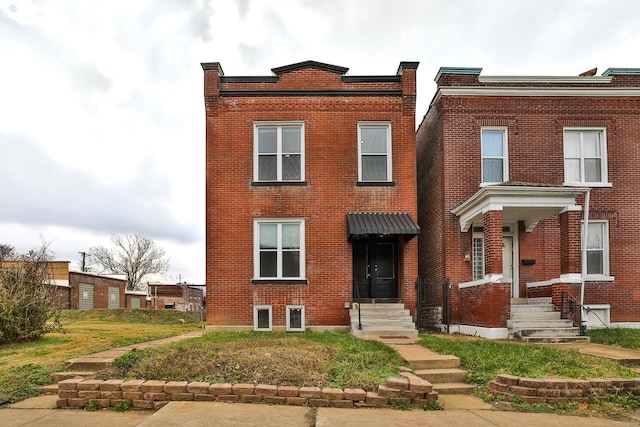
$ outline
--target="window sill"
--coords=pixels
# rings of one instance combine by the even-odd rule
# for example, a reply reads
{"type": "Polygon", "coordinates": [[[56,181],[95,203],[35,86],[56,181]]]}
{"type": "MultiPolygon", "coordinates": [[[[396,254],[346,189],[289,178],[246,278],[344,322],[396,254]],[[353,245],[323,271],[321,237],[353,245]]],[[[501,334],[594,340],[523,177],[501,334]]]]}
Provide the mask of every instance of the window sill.
{"type": "Polygon", "coordinates": [[[368,182],[370,181],[358,181],[355,186],[395,186],[395,182],[393,181],[388,181],[382,182],[374,181],[368,182]]]}
{"type": "Polygon", "coordinates": [[[594,275],[590,276],[589,275],[585,277],[585,281],[588,282],[611,282],[615,281],[615,277],[613,276],[598,276],[594,275]]]}
{"type": "Polygon", "coordinates": [[[501,181],[499,182],[481,182],[479,186],[479,187],[483,188],[482,187],[498,185],[502,184],[507,181],[501,181]]]}
{"type": "Polygon", "coordinates": [[[253,284],[306,284],[308,283],[307,279],[252,279],[251,282],[253,284]]]}
{"type": "Polygon", "coordinates": [[[582,187],[603,188],[612,188],[613,184],[609,182],[564,182],[563,184],[564,186],[573,187],[582,187]]]}
{"type": "Polygon", "coordinates": [[[307,182],[305,181],[252,181],[250,186],[303,186],[307,186],[307,182]]]}

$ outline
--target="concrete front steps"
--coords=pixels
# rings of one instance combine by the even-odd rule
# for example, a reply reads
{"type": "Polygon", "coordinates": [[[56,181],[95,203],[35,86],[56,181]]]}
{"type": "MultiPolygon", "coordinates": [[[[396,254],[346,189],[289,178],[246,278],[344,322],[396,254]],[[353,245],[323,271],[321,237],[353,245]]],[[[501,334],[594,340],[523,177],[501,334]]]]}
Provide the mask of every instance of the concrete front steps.
{"type": "Polygon", "coordinates": [[[520,340],[531,343],[566,343],[589,342],[589,337],[581,336],[579,327],[574,327],[571,320],[561,318],[561,313],[553,309],[550,299],[544,298],[528,301],[525,299],[512,300],[511,311],[511,318],[507,321],[507,325],[509,332],[509,339],[513,339],[520,340]]]}
{"type": "Polygon", "coordinates": [[[409,311],[402,303],[353,303],[350,312],[351,334],[361,337],[366,336],[417,337],[418,333],[409,311]],[[360,308],[360,316],[362,329],[359,329],[358,304],[360,308]]]}
{"type": "Polygon", "coordinates": [[[473,386],[464,382],[468,374],[467,371],[460,369],[460,360],[457,356],[439,354],[419,345],[391,345],[401,356],[413,371],[415,375],[428,381],[433,385],[433,390],[441,394],[469,394],[476,388],[473,386]]]}

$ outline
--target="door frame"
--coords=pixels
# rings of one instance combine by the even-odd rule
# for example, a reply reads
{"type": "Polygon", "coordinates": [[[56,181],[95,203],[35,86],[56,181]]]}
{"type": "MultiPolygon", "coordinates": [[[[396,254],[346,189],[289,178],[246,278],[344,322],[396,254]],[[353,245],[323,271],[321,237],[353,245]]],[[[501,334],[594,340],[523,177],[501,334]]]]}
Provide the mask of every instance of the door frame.
{"type": "MultiPolygon", "coordinates": [[[[399,287],[400,283],[400,273],[399,269],[400,265],[400,240],[397,235],[392,235],[388,236],[370,236],[360,239],[352,241],[352,277],[353,283],[352,296],[353,302],[372,302],[384,300],[385,301],[398,301],[400,293],[399,287]],[[394,247],[393,256],[393,268],[396,276],[392,279],[395,283],[395,289],[394,296],[379,297],[377,293],[377,282],[374,287],[373,267],[368,261],[373,259],[370,255],[372,251],[379,243],[393,243],[394,247]],[[356,295],[358,284],[356,270],[356,245],[363,245],[365,250],[361,252],[367,257],[364,263],[367,270],[367,278],[368,295],[364,297],[356,295]]],[[[358,266],[361,267],[360,262],[358,266]]]]}
{"type": "MultiPolygon", "coordinates": [[[[520,298],[519,291],[519,243],[517,223],[513,224],[504,223],[503,226],[503,231],[502,235],[503,239],[506,237],[512,239],[512,271],[511,298],[520,298]]],[[[503,278],[504,276],[504,270],[503,272],[503,278]]],[[[504,260],[503,265],[504,267],[504,260]]]]}

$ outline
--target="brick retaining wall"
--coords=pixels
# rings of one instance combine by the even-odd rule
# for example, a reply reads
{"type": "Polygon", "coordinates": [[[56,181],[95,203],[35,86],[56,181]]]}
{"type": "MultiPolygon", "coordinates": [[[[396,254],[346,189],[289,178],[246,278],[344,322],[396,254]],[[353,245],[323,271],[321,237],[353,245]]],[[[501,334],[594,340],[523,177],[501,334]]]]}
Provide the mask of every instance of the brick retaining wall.
{"type": "Polygon", "coordinates": [[[534,379],[502,374],[496,376],[496,380],[490,382],[489,389],[491,394],[495,397],[502,396],[508,401],[513,401],[516,395],[526,403],[564,403],[571,401],[589,402],[596,398],[607,399],[612,395],[625,395],[630,393],[636,397],[640,397],[640,378],[630,379],[593,379],[589,380],[567,379],[534,379]]]}
{"type": "Polygon", "coordinates": [[[134,408],[158,410],[170,401],[205,401],[261,403],[295,405],[299,406],[306,405],[320,407],[362,407],[411,406],[419,408],[438,398],[438,392],[434,391],[431,383],[409,372],[402,372],[400,377],[389,377],[384,385],[380,385],[377,392],[367,392],[361,389],[346,389],[243,384],[176,381],[138,380],[90,380],[79,378],[68,379],[58,382],[57,408],[84,408],[93,400],[97,401],[100,407],[107,408],[126,402],[134,408]]]}

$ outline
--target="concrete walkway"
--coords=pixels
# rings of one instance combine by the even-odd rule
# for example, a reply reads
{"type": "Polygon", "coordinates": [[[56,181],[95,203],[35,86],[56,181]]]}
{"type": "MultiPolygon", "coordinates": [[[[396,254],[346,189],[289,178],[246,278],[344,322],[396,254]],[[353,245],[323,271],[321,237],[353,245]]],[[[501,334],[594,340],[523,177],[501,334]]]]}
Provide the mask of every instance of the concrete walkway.
{"type": "MultiPolygon", "coordinates": [[[[441,394],[437,402],[445,408],[441,411],[378,409],[359,408],[355,409],[321,408],[236,403],[232,404],[213,402],[171,402],[157,412],[134,410],[119,414],[110,410],[90,411],[56,409],[57,395],[43,395],[0,408],[0,424],[7,427],[20,426],[88,426],[96,427],[129,426],[151,427],[158,426],[296,426],[336,427],[419,426],[510,426],[534,425],[538,427],[576,425],[588,427],[593,426],[640,426],[640,422],[620,422],[605,419],[498,411],[494,406],[470,395],[447,395],[441,394]]],[[[134,348],[141,349],[202,335],[202,330],[183,335],[114,349],[71,360],[82,368],[83,363],[94,362],[98,365],[107,363],[134,348]]],[[[575,348],[581,352],[640,366],[640,351],[622,349],[590,343],[582,344],[562,345],[563,348],[575,348]]],[[[420,350],[411,345],[417,340],[379,339],[395,348],[406,345],[403,356],[411,357],[411,353],[420,350]]]]}

